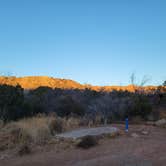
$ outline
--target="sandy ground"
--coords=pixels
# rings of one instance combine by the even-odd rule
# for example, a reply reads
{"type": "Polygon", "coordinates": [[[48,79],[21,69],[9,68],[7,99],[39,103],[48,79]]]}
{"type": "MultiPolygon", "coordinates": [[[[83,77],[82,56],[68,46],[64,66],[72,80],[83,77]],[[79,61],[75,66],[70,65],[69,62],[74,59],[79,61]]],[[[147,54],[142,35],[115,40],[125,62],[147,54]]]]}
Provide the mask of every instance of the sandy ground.
{"type": "MultiPolygon", "coordinates": [[[[86,150],[79,149],[75,147],[71,147],[58,151],[57,151],[56,147],[51,149],[47,151],[40,152],[25,156],[21,157],[17,156],[0,160],[0,166],[166,166],[166,129],[163,129],[151,126],[137,125],[132,125],[128,134],[123,134],[115,138],[107,138],[100,140],[99,145],[90,149],[86,150]],[[142,131],[148,131],[148,134],[143,134],[142,131]],[[134,134],[132,133],[137,133],[136,137],[130,136],[134,134]]],[[[123,128],[121,125],[113,125],[116,127],[123,128]]]]}

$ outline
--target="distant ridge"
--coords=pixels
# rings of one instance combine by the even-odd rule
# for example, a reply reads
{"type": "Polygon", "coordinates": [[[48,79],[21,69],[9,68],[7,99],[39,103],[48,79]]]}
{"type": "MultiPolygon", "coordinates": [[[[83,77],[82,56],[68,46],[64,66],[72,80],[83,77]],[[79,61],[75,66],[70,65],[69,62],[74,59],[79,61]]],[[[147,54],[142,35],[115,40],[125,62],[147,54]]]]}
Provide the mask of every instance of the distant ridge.
{"type": "MultiPolygon", "coordinates": [[[[71,89],[84,89],[88,88],[92,90],[98,91],[102,90],[105,91],[109,91],[107,92],[114,90],[120,91],[120,90],[124,91],[128,91],[132,92],[136,90],[139,87],[134,87],[133,85],[123,86],[100,86],[84,85],[72,80],[68,79],[62,79],[45,76],[36,76],[18,77],[10,77],[0,76],[0,85],[5,84],[15,86],[19,84],[20,86],[26,90],[35,89],[41,86],[46,86],[52,88],[71,89]]],[[[144,87],[144,90],[148,91],[152,91],[157,89],[157,87],[155,86],[148,86],[144,87]]]]}
{"type": "Polygon", "coordinates": [[[53,88],[71,89],[77,89],[75,88],[82,89],[83,87],[83,85],[79,84],[79,83],[72,80],[66,79],[61,79],[45,76],[29,76],[27,77],[0,77],[0,84],[4,84],[11,85],[15,86],[19,84],[22,88],[27,89],[35,89],[41,86],[45,86],[53,88]]]}

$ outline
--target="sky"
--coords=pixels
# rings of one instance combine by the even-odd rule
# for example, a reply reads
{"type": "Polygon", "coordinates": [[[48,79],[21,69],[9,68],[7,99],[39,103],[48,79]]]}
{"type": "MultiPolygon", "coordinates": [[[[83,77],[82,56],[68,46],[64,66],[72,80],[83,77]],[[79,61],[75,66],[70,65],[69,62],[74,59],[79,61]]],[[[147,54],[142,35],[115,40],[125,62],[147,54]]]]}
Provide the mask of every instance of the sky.
{"type": "Polygon", "coordinates": [[[150,78],[148,84],[159,85],[166,79],[166,0],[0,0],[0,74],[6,74],[18,76],[24,76],[41,75],[61,78],[72,79],[81,83],[97,85],[126,85],[130,83],[130,75],[135,72],[136,78],[138,84],[145,75],[150,78]]]}

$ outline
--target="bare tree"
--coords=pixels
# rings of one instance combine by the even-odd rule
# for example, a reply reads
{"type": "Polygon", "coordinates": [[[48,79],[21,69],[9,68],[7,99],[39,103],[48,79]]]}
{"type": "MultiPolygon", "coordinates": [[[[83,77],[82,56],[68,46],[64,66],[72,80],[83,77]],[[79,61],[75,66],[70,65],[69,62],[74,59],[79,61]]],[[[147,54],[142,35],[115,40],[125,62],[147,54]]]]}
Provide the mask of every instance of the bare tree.
{"type": "Polygon", "coordinates": [[[143,87],[141,86],[143,86],[148,82],[149,82],[151,78],[149,77],[150,76],[144,75],[141,81],[139,86],[143,87]]]}
{"type": "Polygon", "coordinates": [[[130,80],[132,87],[135,93],[136,89],[136,85],[137,87],[136,82],[136,78],[135,73],[132,73],[130,77],[130,80]]]}
{"type": "Polygon", "coordinates": [[[143,87],[144,85],[145,87],[145,83],[146,85],[148,81],[149,82],[151,78],[149,76],[145,75],[143,77],[141,81],[142,82],[137,82],[136,79],[135,73],[132,73],[130,77],[130,81],[132,86],[133,86],[134,91],[138,90],[136,91],[141,92],[144,90],[143,87]]]}
{"type": "Polygon", "coordinates": [[[130,77],[130,81],[132,85],[135,85],[136,78],[135,73],[132,73],[130,77]]]}

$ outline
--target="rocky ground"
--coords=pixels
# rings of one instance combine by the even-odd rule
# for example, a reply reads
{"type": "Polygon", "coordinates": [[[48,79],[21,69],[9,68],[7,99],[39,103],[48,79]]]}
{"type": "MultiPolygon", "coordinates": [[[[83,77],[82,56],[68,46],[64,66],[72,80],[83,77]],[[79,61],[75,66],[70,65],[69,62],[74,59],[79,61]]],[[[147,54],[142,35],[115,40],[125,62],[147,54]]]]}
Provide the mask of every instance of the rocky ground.
{"type": "MultiPolygon", "coordinates": [[[[129,132],[127,133],[122,132],[121,135],[114,138],[105,138],[100,140],[98,145],[92,148],[85,150],[77,148],[69,143],[63,143],[55,145],[53,143],[52,145],[43,147],[39,150],[32,150],[32,153],[21,157],[17,155],[14,155],[9,157],[7,152],[0,153],[0,166],[51,166],[49,165],[58,166],[118,166],[166,166],[166,129],[153,126],[149,125],[133,125],[129,127],[129,132]]],[[[121,125],[112,125],[113,127],[117,127],[123,131],[125,126],[121,125]]]]}
{"type": "Polygon", "coordinates": [[[66,138],[73,139],[78,139],[88,135],[93,136],[99,136],[105,134],[105,135],[114,134],[118,133],[118,128],[113,127],[109,126],[103,126],[101,127],[89,128],[79,129],[71,131],[56,135],[56,137],[61,138],[68,139],[66,138]]]}

